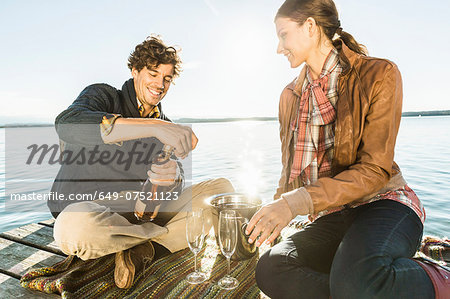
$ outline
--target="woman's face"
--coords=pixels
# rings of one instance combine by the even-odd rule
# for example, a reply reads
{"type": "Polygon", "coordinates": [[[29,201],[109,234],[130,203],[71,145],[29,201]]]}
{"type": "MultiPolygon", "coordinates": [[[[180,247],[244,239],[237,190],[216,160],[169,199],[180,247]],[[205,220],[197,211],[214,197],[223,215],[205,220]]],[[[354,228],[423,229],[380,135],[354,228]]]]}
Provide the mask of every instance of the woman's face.
{"type": "Polygon", "coordinates": [[[277,35],[279,39],[279,45],[278,43],[277,53],[285,55],[288,59],[292,68],[296,68],[306,61],[313,49],[314,42],[311,27],[311,23],[309,19],[301,26],[296,22],[284,17],[278,17],[275,21],[277,35]]]}

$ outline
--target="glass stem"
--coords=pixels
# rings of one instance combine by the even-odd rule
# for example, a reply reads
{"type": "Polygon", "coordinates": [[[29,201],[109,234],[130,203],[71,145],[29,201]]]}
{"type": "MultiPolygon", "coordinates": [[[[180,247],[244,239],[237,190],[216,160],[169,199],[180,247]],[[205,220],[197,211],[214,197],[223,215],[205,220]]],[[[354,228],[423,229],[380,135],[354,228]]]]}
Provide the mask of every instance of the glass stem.
{"type": "Polygon", "coordinates": [[[195,272],[197,272],[197,253],[195,253],[194,256],[194,260],[195,272]]]}
{"type": "Polygon", "coordinates": [[[228,264],[227,262],[228,268],[228,272],[227,276],[230,276],[230,257],[227,257],[227,260],[228,264]]]}

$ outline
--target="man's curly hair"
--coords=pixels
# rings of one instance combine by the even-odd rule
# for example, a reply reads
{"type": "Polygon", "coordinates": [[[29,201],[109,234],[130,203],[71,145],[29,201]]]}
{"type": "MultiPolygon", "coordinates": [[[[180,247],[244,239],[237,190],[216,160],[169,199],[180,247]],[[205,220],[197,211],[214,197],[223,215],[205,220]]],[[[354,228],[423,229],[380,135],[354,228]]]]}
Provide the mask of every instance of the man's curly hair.
{"type": "Polygon", "coordinates": [[[155,68],[162,64],[172,64],[174,67],[174,77],[180,76],[181,68],[181,60],[178,54],[179,50],[175,49],[175,47],[165,45],[159,36],[153,35],[147,37],[145,41],[135,47],[135,49],[130,55],[128,59],[128,67],[131,71],[134,67],[137,71],[141,71],[144,67],[151,68],[155,68]]]}

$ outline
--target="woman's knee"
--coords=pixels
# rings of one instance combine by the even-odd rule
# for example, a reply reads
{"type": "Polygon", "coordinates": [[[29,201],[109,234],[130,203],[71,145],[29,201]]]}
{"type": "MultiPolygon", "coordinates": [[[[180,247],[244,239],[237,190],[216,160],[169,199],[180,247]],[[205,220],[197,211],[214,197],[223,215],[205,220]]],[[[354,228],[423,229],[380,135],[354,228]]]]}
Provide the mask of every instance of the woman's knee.
{"type": "Polygon", "coordinates": [[[255,277],[258,287],[267,295],[272,296],[276,293],[276,289],[280,287],[277,279],[277,270],[283,262],[283,257],[269,249],[260,257],[256,267],[255,273],[255,277]]]}
{"type": "Polygon", "coordinates": [[[330,272],[330,289],[332,298],[371,298],[376,296],[383,292],[383,285],[393,278],[393,258],[386,256],[376,256],[368,257],[364,260],[354,261],[347,259],[342,259],[337,253],[330,272]]]}

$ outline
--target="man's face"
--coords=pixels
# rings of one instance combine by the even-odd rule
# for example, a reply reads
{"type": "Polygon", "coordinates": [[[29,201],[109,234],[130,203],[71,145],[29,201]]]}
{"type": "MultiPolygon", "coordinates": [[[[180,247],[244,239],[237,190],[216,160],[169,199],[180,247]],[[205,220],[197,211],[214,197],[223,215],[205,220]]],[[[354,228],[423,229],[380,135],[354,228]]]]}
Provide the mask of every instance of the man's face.
{"type": "Polygon", "coordinates": [[[138,71],[134,68],[132,70],[132,75],[134,79],[134,85],[137,97],[144,104],[144,108],[148,109],[152,106],[156,106],[165,96],[169,88],[173,78],[174,72],[174,66],[171,64],[161,64],[157,67],[150,68],[144,67],[142,70],[138,71]]]}

